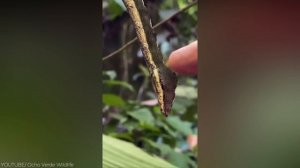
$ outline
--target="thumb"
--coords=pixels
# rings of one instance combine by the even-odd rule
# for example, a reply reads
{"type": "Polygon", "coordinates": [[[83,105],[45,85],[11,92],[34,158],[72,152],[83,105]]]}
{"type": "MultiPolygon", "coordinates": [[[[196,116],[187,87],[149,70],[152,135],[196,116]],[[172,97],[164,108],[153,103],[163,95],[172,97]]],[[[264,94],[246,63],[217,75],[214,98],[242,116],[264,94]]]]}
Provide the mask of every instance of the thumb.
{"type": "Polygon", "coordinates": [[[192,43],[175,51],[172,52],[167,62],[167,66],[177,73],[184,75],[195,75],[197,74],[198,56],[198,45],[197,41],[196,41],[192,43]]]}

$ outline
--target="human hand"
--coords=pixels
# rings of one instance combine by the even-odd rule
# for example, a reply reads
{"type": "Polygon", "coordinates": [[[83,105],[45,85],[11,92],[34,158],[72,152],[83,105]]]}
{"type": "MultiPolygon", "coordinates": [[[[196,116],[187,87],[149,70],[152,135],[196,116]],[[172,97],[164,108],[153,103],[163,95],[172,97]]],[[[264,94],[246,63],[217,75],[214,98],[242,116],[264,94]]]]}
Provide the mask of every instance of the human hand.
{"type": "Polygon", "coordinates": [[[198,45],[197,41],[195,41],[186,46],[183,47],[177,50],[172,52],[167,62],[167,66],[179,74],[186,75],[195,75],[197,74],[198,56],[198,45]]]}

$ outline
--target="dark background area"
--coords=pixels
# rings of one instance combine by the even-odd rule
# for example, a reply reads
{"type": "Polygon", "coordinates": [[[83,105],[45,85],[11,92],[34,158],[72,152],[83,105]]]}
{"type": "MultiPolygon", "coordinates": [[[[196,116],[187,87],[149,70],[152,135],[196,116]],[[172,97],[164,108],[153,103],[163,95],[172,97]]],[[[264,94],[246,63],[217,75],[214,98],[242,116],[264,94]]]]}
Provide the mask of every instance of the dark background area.
{"type": "Polygon", "coordinates": [[[18,2],[10,1],[6,2],[0,1],[0,19],[1,23],[0,30],[0,103],[0,162],[71,162],[76,167],[101,167],[101,119],[100,113],[101,98],[100,93],[101,33],[101,1],[78,2],[74,1],[22,1],[18,2]]]}
{"type": "Polygon", "coordinates": [[[299,167],[300,147],[299,143],[300,137],[300,107],[299,103],[300,97],[300,72],[299,47],[300,41],[299,30],[299,14],[300,4],[294,1],[227,1],[209,2],[201,1],[199,5],[199,101],[199,134],[200,144],[199,153],[200,167],[225,168],[245,167],[250,168],[280,168],[284,167],[293,168],[299,167]]]}

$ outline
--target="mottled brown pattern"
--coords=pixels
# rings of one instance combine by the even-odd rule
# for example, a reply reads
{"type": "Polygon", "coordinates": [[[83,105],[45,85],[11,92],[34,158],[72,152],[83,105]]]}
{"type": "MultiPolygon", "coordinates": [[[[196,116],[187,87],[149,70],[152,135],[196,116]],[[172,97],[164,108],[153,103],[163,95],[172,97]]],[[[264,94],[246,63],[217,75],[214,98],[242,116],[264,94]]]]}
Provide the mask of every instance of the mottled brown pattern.
{"type": "Polygon", "coordinates": [[[156,41],[156,37],[153,30],[151,26],[151,21],[146,8],[141,0],[123,0],[124,3],[133,21],[137,34],[145,59],[147,65],[151,75],[152,80],[152,84],[157,95],[158,101],[162,112],[166,117],[171,112],[172,108],[173,101],[175,97],[175,91],[177,83],[177,79],[176,74],[169,69],[165,66],[161,52],[158,47],[156,41]]]}

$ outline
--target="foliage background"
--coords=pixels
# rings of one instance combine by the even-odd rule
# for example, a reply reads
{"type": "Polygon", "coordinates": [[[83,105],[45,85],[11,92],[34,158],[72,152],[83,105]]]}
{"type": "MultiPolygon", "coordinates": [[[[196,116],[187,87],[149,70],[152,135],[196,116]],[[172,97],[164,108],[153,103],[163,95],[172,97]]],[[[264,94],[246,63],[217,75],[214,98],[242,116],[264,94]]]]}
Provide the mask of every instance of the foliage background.
{"type": "MultiPolygon", "coordinates": [[[[104,105],[102,110],[103,114],[102,122],[104,130],[104,134],[134,143],[148,153],[156,155],[181,168],[197,167],[197,151],[195,146],[191,146],[189,139],[194,138],[197,134],[197,77],[193,77],[179,76],[179,82],[176,91],[176,96],[173,107],[173,111],[167,119],[162,115],[155,101],[155,96],[149,78],[149,73],[145,65],[142,54],[137,43],[129,47],[113,57],[103,61],[103,83],[105,88],[102,96],[104,105]]],[[[102,17],[103,19],[103,42],[104,56],[114,51],[124,45],[128,41],[135,37],[135,32],[133,26],[124,6],[122,0],[104,0],[102,17]]],[[[166,60],[171,52],[197,39],[197,4],[167,22],[156,30],[158,43],[166,60]]],[[[167,18],[171,15],[191,2],[187,0],[171,1],[149,0],[145,2],[148,8],[151,16],[153,25],[167,18]]]]}

